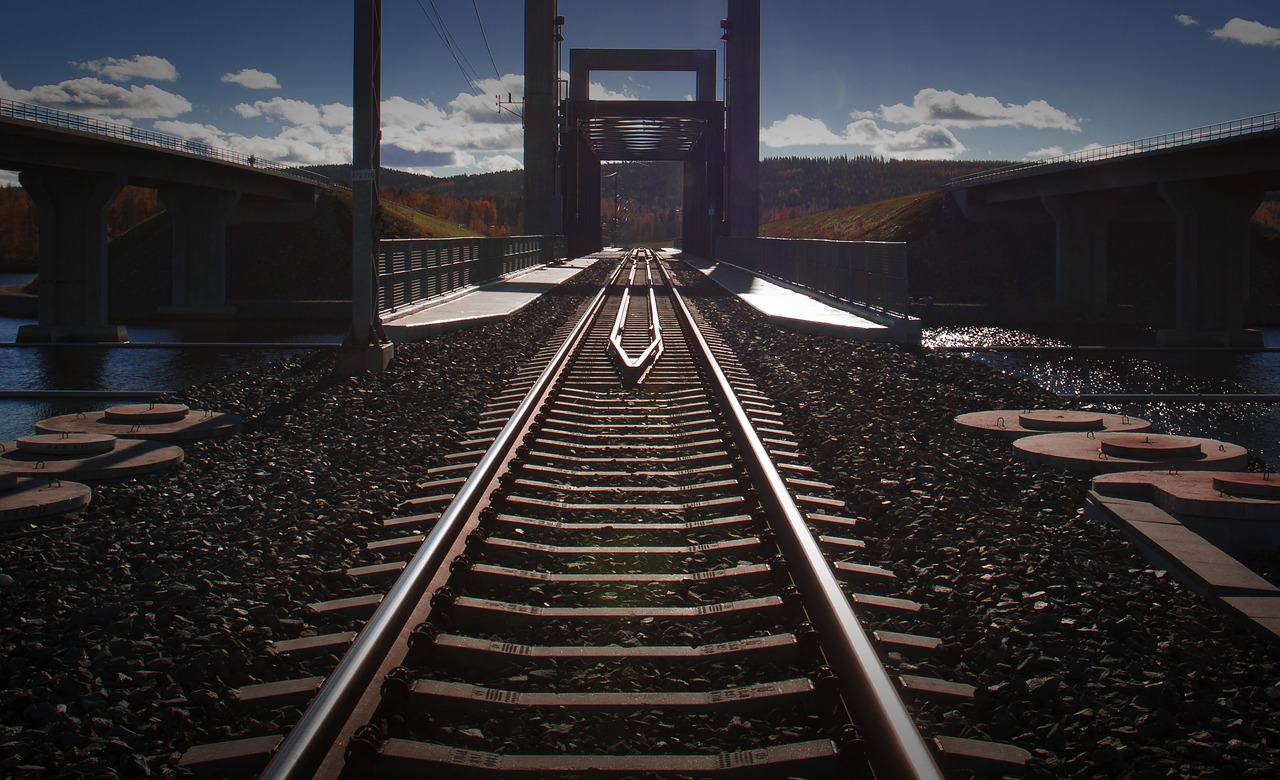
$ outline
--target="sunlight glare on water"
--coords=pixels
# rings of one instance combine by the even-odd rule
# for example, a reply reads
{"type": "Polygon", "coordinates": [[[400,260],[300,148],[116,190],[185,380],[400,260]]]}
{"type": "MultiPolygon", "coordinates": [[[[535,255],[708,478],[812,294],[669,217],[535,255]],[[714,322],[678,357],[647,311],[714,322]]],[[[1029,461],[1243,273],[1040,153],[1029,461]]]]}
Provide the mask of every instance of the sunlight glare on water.
{"type": "MultiPolygon", "coordinates": [[[[1096,393],[1280,394],[1280,353],[1232,351],[1097,351],[1077,352],[979,352],[965,353],[972,359],[1013,376],[1027,379],[1053,393],[1096,393]]],[[[1159,432],[1221,439],[1242,445],[1274,468],[1280,465],[1280,403],[1190,403],[1134,402],[1122,404],[1092,404],[1097,409],[1149,419],[1159,432]]],[[[923,340],[924,347],[1005,346],[1069,346],[1068,342],[1020,331],[998,328],[961,327],[926,329],[923,340]]],[[[1263,330],[1265,344],[1280,343],[1280,329],[1263,330]]]]}

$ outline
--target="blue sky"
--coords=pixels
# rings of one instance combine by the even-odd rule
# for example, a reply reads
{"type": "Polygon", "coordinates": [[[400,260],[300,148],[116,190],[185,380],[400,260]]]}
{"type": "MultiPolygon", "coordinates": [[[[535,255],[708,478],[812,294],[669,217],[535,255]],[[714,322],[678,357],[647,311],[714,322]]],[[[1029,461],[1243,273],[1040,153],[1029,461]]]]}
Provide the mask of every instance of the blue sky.
{"type": "MultiPolygon", "coordinates": [[[[904,158],[1031,160],[1280,109],[1280,1],[1267,0],[1080,0],[763,0],[761,156],[871,154],[904,158]]],[[[217,4],[148,0],[108,3],[79,0],[6,3],[6,38],[0,45],[0,98],[33,102],[198,139],[297,165],[350,160],[352,3],[346,0],[225,0],[217,4]]],[[[384,0],[384,164],[446,176],[519,167],[522,143],[518,116],[497,110],[494,95],[521,97],[523,63],[523,0],[384,0]],[[436,11],[464,57],[460,67],[430,21],[436,11]]],[[[567,59],[570,48],[718,48],[725,0],[561,0],[567,59]]],[[[692,77],[639,73],[598,75],[596,96],[681,100],[692,92],[692,77]]]]}

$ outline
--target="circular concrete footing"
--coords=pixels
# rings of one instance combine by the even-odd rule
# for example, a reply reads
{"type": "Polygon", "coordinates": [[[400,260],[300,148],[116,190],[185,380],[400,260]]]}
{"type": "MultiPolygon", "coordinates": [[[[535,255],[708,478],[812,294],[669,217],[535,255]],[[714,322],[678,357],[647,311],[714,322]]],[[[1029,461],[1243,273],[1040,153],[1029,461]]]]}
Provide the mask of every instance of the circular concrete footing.
{"type": "Polygon", "coordinates": [[[1204,454],[1202,440],[1196,438],[1154,434],[1145,434],[1137,436],[1128,436],[1121,434],[1106,434],[1097,437],[1100,452],[1106,457],[1115,458],[1139,459],[1157,462],[1164,462],[1173,460],[1200,459],[1204,454]]]}
{"type": "Polygon", "coordinates": [[[971,432],[990,434],[1012,439],[1052,432],[1082,431],[1107,432],[1136,432],[1149,430],[1152,425],[1148,421],[1123,415],[1089,411],[1051,410],[998,410],[975,412],[958,415],[954,420],[962,428],[971,432]]]}
{"type": "Polygon", "coordinates": [[[92,493],[90,487],[76,482],[40,479],[16,479],[13,487],[0,491],[0,522],[21,521],[78,511],[89,503],[92,493]]]}
{"type": "Polygon", "coordinates": [[[142,425],[174,422],[185,418],[190,410],[185,404],[160,404],[141,404],[123,405],[109,408],[104,411],[104,421],[116,424],[124,424],[128,425],[137,424],[142,425]]]}
{"type": "Polygon", "coordinates": [[[134,439],[118,439],[111,451],[93,455],[51,455],[26,452],[18,449],[15,442],[4,443],[0,456],[0,473],[8,473],[20,476],[54,479],[70,478],[88,480],[117,479],[150,472],[174,466],[182,462],[184,454],[180,447],[156,442],[134,439]]]}
{"type": "Polygon", "coordinates": [[[20,451],[37,455],[62,456],[83,456],[100,454],[114,450],[117,438],[111,435],[91,433],[73,433],[44,434],[22,437],[16,440],[17,447],[20,451]]]}
{"type": "Polygon", "coordinates": [[[1098,474],[1125,471],[1161,469],[1167,470],[1234,471],[1247,466],[1247,450],[1237,445],[1210,439],[1152,434],[1102,434],[1086,433],[1054,433],[1023,437],[1013,442],[1016,454],[1029,461],[1091,474],[1098,474]]]}
{"type": "Polygon", "coordinates": [[[1223,494],[1247,498],[1271,500],[1280,500],[1280,477],[1275,474],[1243,473],[1213,475],[1213,488],[1223,494]]]}
{"type": "Polygon", "coordinates": [[[64,415],[39,421],[35,425],[37,432],[49,434],[75,432],[106,434],[122,438],[172,442],[191,441],[228,436],[239,432],[243,425],[242,417],[234,414],[194,410],[181,406],[184,415],[176,419],[148,418],[145,412],[137,416],[146,419],[141,422],[115,422],[119,415],[109,418],[112,410],[64,415]]]}

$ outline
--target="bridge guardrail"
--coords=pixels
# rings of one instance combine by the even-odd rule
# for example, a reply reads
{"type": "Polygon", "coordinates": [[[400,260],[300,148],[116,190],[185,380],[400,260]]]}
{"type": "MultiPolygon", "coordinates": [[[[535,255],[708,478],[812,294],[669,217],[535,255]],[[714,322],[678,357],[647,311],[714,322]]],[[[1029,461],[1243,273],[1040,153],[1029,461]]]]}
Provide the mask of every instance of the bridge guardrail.
{"type": "Polygon", "coordinates": [[[802,239],[725,237],[716,239],[716,259],[771,277],[843,300],[902,315],[908,311],[907,244],[899,242],[838,241],[821,239],[802,239]]]}
{"type": "Polygon", "coordinates": [[[1091,162],[1127,156],[1280,129],[1280,111],[1263,114],[1111,145],[1090,148],[1048,159],[1007,166],[956,178],[947,182],[946,188],[950,189],[988,181],[1011,178],[1027,172],[1045,173],[1056,167],[1083,162],[1091,162]]]}
{"type": "Polygon", "coordinates": [[[554,258],[564,256],[564,237],[516,236],[495,238],[389,239],[379,241],[378,294],[379,312],[384,314],[516,271],[548,262],[554,258]]]}
{"type": "Polygon", "coordinates": [[[12,118],[70,130],[74,130],[178,152],[186,153],[230,163],[261,169],[321,186],[332,187],[334,182],[324,176],[279,162],[236,151],[213,146],[197,139],[186,139],[173,135],[71,113],[32,104],[0,98],[0,117],[12,118]]]}

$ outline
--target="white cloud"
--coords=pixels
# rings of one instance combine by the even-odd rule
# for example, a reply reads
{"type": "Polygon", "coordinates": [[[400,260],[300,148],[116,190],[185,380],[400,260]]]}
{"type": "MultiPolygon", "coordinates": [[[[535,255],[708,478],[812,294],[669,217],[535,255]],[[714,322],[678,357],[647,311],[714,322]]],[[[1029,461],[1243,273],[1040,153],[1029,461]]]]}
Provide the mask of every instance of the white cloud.
{"type": "Polygon", "coordinates": [[[1180,25],[1191,27],[1198,26],[1199,24],[1198,20],[1191,16],[1186,14],[1177,14],[1174,18],[1180,25]]]}
{"type": "Polygon", "coordinates": [[[183,97],[149,84],[144,86],[132,85],[127,88],[89,77],[64,81],[55,85],[40,85],[28,90],[15,89],[0,79],[0,96],[17,101],[33,103],[55,109],[74,113],[123,121],[138,119],[172,118],[190,111],[193,105],[183,97]]]}
{"type": "Polygon", "coordinates": [[[819,145],[849,145],[868,146],[877,154],[896,159],[951,159],[963,153],[967,149],[949,129],[935,125],[921,125],[900,131],[880,127],[874,120],[853,114],[854,122],[847,125],[842,135],[832,132],[822,120],[793,114],[761,130],[761,142],[772,147],[819,145]]]}
{"type": "Polygon", "coordinates": [[[175,81],[178,77],[178,72],[172,63],[161,57],[150,55],[135,55],[131,58],[125,59],[110,57],[91,61],[76,63],[81,69],[88,70],[115,82],[125,82],[136,78],[158,81],[175,81]]]}
{"type": "Polygon", "coordinates": [[[308,102],[279,97],[264,101],[256,101],[252,104],[240,103],[233,108],[243,118],[265,117],[270,120],[280,118],[292,124],[321,124],[322,114],[320,108],[308,102]]]}
{"type": "Polygon", "coordinates": [[[294,125],[283,129],[274,137],[250,136],[226,132],[212,125],[172,121],[160,121],[153,125],[158,131],[263,158],[301,165],[350,161],[352,147],[350,126],[333,133],[318,125],[294,125]]]}
{"type": "Polygon", "coordinates": [[[615,100],[639,100],[638,94],[630,90],[616,91],[610,89],[598,82],[591,82],[589,86],[589,99],[594,100],[608,101],[615,100]]]}
{"type": "Polygon", "coordinates": [[[1050,146],[1028,152],[1024,157],[1024,159],[1033,161],[1038,160],[1046,160],[1062,156],[1066,153],[1061,146],[1050,146]]]}
{"type": "MultiPolygon", "coordinates": [[[[397,95],[383,100],[381,107],[383,157],[398,168],[415,170],[430,166],[459,167],[493,171],[518,169],[522,166],[513,154],[523,149],[523,135],[520,122],[508,113],[497,114],[496,95],[519,103],[523,97],[523,76],[510,74],[476,83],[482,97],[462,92],[443,108],[428,100],[412,101],[397,95]]],[[[222,133],[212,126],[167,122],[165,131],[282,162],[304,164],[350,160],[353,128],[353,107],[340,103],[318,105],[286,97],[237,104],[233,109],[243,119],[264,119],[280,128],[270,136],[222,133]]]]}
{"type": "Polygon", "coordinates": [[[522,170],[523,166],[520,161],[510,155],[502,154],[497,154],[479,161],[479,167],[486,171],[493,172],[516,170],[522,170]]]}
{"type": "Polygon", "coordinates": [[[221,81],[225,83],[234,83],[249,89],[280,89],[281,85],[273,74],[251,68],[246,68],[234,73],[223,74],[221,81]]]}
{"type": "MultiPolygon", "coordinates": [[[[972,128],[976,127],[1019,126],[1076,131],[1080,130],[1079,119],[1071,116],[1042,100],[1033,100],[1023,104],[1007,104],[994,97],[977,96],[972,93],[959,94],[953,91],[925,88],[916,94],[911,105],[899,104],[889,106],[881,105],[878,112],[879,117],[893,124],[932,124],[947,127],[972,128]]],[[[860,112],[855,118],[866,118],[866,112],[860,112]]]]}
{"type": "Polygon", "coordinates": [[[518,74],[508,74],[499,79],[485,79],[474,83],[475,90],[480,94],[460,93],[447,105],[453,112],[454,120],[464,118],[467,120],[483,124],[505,124],[512,115],[507,111],[499,114],[498,103],[499,98],[506,105],[508,98],[518,105],[508,105],[509,109],[520,110],[518,103],[523,99],[524,77],[518,74]]]}
{"type": "Polygon", "coordinates": [[[1213,38],[1249,45],[1280,47],[1280,28],[1271,27],[1260,22],[1247,20],[1239,18],[1233,18],[1220,29],[1211,30],[1210,33],[1213,38]]]}
{"type": "Polygon", "coordinates": [[[1139,149],[1129,144],[1116,144],[1105,146],[1096,142],[1092,142],[1067,153],[1061,146],[1052,146],[1030,152],[1023,159],[1034,161],[1055,159],[1061,157],[1072,157],[1079,156],[1085,159],[1091,159],[1101,157],[1108,157],[1127,154],[1139,151],[1139,149]]]}
{"type": "Polygon", "coordinates": [[[965,152],[966,148],[950,130],[942,126],[925,124],[902,131],[881,128],[872,120],[860,118],[846,127],[845,136],[854,143],[871,146],[876,153],[895,159],[951,159],[965,152]]]}
{"type": "Polygon", "coordinates": [[[165,133],[187,139],[201,141],[212,146],[227,147],[227,134],[212,125],[177,121],[166,120],[153,122],[153,129],[161,133],[165,133]]]}
{"type": "Polygon", "coordinates": [[[776,148],[793,146],[816,145],[835,145],[845,143],[843,139],[831,132],[822,120],[791,114],[784,119],[776,121],[768,127],[762,129],[760,139],[763,144],[776,148]]]}

